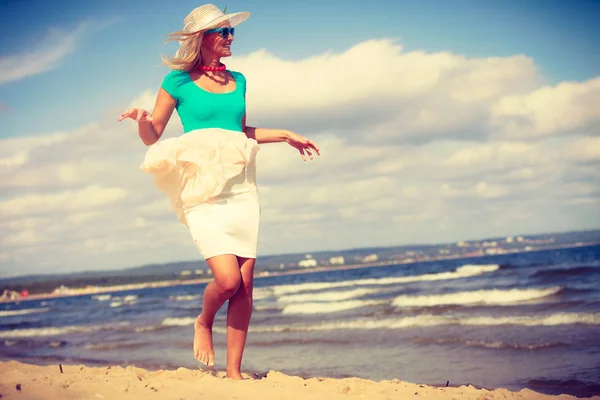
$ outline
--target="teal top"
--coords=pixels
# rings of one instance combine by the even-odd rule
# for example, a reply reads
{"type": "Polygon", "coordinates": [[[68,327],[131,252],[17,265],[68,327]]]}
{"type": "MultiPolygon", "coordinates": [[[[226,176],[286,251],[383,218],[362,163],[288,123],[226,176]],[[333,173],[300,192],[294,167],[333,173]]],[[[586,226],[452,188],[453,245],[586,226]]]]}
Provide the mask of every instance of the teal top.
{"type": "Polygon", "coordinates": [[[237,131],[242,131],[242,120],[246,110],[245,96],[246,92],[246,79],[240,72],[229,71],[235,80],[236,86],[234,91],[223,93],[211,93],[201,88],[191,79],[190,74],[186,71],[172,70],[163,80],[161,87],[171,95],[176,101],[176,108],[182,123],[185,133],[198,129],[207,128],[218,128],[237,131]]]}

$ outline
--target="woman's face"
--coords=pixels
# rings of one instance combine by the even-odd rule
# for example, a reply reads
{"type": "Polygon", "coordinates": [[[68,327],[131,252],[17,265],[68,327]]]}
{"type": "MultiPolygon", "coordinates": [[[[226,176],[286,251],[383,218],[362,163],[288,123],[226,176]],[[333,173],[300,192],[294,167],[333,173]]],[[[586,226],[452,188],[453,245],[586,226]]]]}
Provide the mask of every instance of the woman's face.
{"type": "MultiPolygon", "coordinates": [[[[219,57],[227,57],[232,55],[230,47],[232,42],[234,38],[232,34],[228,34],[225,38],[221,32],[215,32],[213,33],[205,34],[202,43],[203,56],[212,55],[219,57]]],[[[231,28],[229,22],[224,22],[219,25],[218,28],[231,28]]]]}

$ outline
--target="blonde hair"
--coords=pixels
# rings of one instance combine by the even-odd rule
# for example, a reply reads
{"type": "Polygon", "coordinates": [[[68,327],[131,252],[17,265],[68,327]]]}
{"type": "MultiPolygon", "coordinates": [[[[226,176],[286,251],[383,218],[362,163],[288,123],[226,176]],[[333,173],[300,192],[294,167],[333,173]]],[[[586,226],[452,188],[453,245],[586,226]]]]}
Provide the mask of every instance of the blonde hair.
{"type": "Polygon", "coordinates": [[[180,43],[180,48],[177,52],[174,57],[168,57],[161,56],[163,63],[173,70],[187,71],[191,71],[195,69],[201,64],[202,58],[202,42],[204,34],[207,29],[194,32],[177,31],[168,35],[167,43],[169,42],[176,41],[180,43]]]}

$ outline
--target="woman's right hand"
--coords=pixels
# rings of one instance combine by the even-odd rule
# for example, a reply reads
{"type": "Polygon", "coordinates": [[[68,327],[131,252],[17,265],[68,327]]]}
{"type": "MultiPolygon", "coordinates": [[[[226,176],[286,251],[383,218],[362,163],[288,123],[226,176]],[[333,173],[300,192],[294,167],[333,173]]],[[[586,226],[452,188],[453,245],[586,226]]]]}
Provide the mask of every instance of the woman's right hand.
{"type": "Polygon", "coordinates": [[[119,122],[127,118],[130,118],[137,121],[139,123],[145,122],[149,122],[153,121],[152,115],[147,111],[143,109],[137,108],[132,108],[127,110],[123,113],[121,115],[118,119],[119,122]]]}

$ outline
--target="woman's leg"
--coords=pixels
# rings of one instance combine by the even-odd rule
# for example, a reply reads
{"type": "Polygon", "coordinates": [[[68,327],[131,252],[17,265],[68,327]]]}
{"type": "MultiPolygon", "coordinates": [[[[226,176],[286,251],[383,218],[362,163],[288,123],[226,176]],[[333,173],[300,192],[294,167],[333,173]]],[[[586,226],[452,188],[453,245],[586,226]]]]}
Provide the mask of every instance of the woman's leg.
{"type": "Polygon", "coordinates": [[[204,291],[202,311],[195,324],[194,347],[194,356],[202,363],[209,366],[214,366],[214,351],[212,339],[212,328],[215,315],[225,301],[235,295],[241,285],[240,267],[236,255],[219,255],[206,260],[213,273],[214,280],[209,283],[204,291]]]}
{"type": "Polygon", "coordinates": [[[227,318],[227,377],[234,379],[242,379],[241,370],[241,363],[253,306],[252,294],[253,290],[253,277],[255,262],[256,260],[252,258],[241,258],[240,256],[239,261],[242,282],[238,290],[229,300],[227,318]]]}

